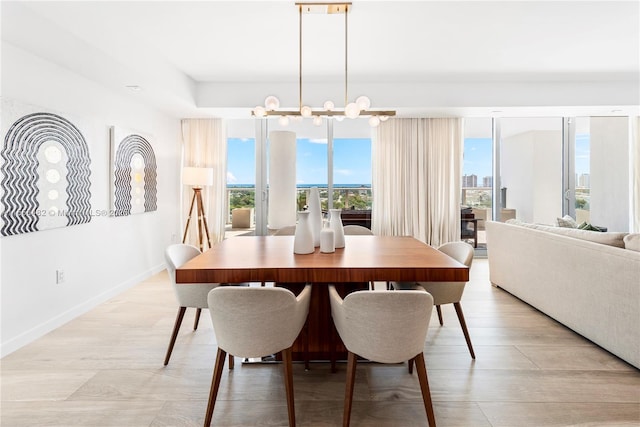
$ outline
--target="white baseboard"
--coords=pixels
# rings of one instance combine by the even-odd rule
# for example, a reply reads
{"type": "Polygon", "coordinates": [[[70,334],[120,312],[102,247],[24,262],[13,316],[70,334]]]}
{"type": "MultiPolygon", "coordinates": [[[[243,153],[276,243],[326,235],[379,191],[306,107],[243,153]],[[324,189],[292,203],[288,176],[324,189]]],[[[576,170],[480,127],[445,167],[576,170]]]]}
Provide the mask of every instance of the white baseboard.
{"type": "Polygon", "coordinates": [[[81,315],[89,311],[124,291],[154,275],[166,268],[165,264],[163,263],[145,271],[86,301],[70,309],[7,341],[0,344],[0,358],[4,357],[32,342],[81,315]]]}

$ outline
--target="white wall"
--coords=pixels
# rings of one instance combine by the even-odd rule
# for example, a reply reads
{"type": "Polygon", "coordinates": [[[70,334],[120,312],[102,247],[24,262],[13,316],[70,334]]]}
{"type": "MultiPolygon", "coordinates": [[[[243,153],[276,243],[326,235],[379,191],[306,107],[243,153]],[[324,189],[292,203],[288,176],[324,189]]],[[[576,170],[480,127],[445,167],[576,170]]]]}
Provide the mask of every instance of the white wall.
{"type": "Polygon", "coordinates": [[[607,227],[608,231],[630,231],[630,185],[631,177],[629,171],[629,119],[625,117],[591,117],[590,122],[590,185],[590,220],[592,224],[607,227]]]}
{"type": "Polygon", "coordinates": [[[555,224],[556,217],[561,216],[562,210],[561,198],[562,194],[562,138],[561,131],[549,130],[533,130],[501,139],[501,185],[507,188],[507,208],[516,209],[516,218],[528,222],[533,222],[547,224],[555,224]]]}
{"type": "MultiPolygon", "coordinates": [[[[91,210],[109,209],[109,128],[112,124],[148,134],[156,155],[158,178],[158,209],[154,212],[117,218],[95,217],[87,224],[1,238],[1,346],[0,353],[4,356],[164,268],[163,249],[180,234],[179,213],[179,187],[180,127],[179,120],[143,106],[132,97],[117,93],[4,42],[2,46],[2,87],[3,117],[14,109],[14,113],[35,107],[64,116],[78,126],[87,141],[91,159],[91,210]],[[66,277],[63,284],[55,284],[56,269],[63,269],[66,277]]],[[[10,123],[2,122],[3,138],[10,123]]]]}

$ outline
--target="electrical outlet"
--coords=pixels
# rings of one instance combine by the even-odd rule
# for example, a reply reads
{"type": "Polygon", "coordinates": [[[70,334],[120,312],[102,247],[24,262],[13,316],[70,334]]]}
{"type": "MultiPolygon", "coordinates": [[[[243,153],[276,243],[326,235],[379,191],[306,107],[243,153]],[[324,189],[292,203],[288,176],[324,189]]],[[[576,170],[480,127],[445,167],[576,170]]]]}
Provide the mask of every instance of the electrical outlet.
{"type": "Polygon", "coordinates": [[[171,241],[172,243],[176,243],[177,241],[177,237],[176,233],[172,233],[171,236],[171,241]]]}
{"type": "Polygon", "coordinates": [[[63,270],[56,270],[56,284],[60,284],[64,283],[65,279],[65,274],[63,270]]]}

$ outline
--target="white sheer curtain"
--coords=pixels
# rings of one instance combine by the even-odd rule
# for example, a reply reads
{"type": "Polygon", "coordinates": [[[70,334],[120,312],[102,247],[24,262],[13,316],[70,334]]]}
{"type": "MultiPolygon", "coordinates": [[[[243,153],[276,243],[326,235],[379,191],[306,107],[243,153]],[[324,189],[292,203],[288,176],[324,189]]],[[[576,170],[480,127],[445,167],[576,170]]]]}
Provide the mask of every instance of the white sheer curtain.
{"type": "MultiPolygon", "coordinates": [[[[213,168],[214,174],[213,185],[202,188],[203,201],[212,245],[224,239],[226,219],[226,172],[227,146],[224,122],[220,119],[182,119],[183,158],[182,167],[208,167],[213,168]]],[[[186,224],[187,217],[193,192],[190,186],[183,186],[182,205],[182,224],[186,224]]],[[[194,211],[186,241],[186,242],[197,246],[197,219],[194,211]]]]}
{"type": "Polygon", "coordinates": [[[434,246],[460,239],[460,207],[462,144],[462,118],[446,119],[393,119],[379,125],[372,146],[373,191],[372,226],[375,235],[409,235],[434,246]]]}
{"type": "Polygon", "coordinates": [[[631,117],[631,151],[630,156],[632,181],[631,185],[632,191],[632,198],[631,203],[632,209],[631,227],[630,231],[636,233],[640,232],[640,117],[631,117]]]}

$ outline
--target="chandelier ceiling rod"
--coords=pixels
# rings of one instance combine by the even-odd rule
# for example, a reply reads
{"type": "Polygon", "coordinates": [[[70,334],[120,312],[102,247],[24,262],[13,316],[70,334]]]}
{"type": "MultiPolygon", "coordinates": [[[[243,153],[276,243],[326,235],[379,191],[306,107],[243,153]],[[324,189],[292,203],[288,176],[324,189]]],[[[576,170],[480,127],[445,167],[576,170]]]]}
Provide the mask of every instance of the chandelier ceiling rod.
{"type": "Polygon", "coordinates": [[[347,67],[348,61],[348,12],[349,4],[345,4],[345,9],[344,13],[345,17],[345,70],[345,98],[344,105],[346,106],[348,103],[348,65],[347,67]]]}
{"type": "Polygon", "coordinates": [[[303,28],[302,17],[302,4],[298,4],[299,10],[299,105],[298,109],[301,110],[303,105],[302,102],[302,89],[303,91],[302,84],[302,54],[303,56],[302,47],[302,26],[303,28]]]}
{"type": "Polygon", "coordinates": [[[395,110],[369,110],[370,104],[369,97],[361,96],[354,102],[349,103],[348,92],[348,16],[352,3],[348,2],[344,3],[311,2],[307,3],[294,3],[298,7],[299,21],[299,89],[298,110],[279,110],[279,99],[271,94],[265,100],[265,107],[257,106],[251,111],[255,117],[278,116],[285,121],[281,124],[288,123],[288,118],[313,117],[316,124],[321,123],[322,116],[330,117],[335,116],[338,120],[345,117],[354,118],[371,115],[370,124],[375,127],[380,121],[396,115],[395,110]],[[344,14],[344,108],[336,110],[332,101],[326,101],[322,110],[312,108],[303,104],[303,16],[304,12],[309,13],[344,14]]]}

